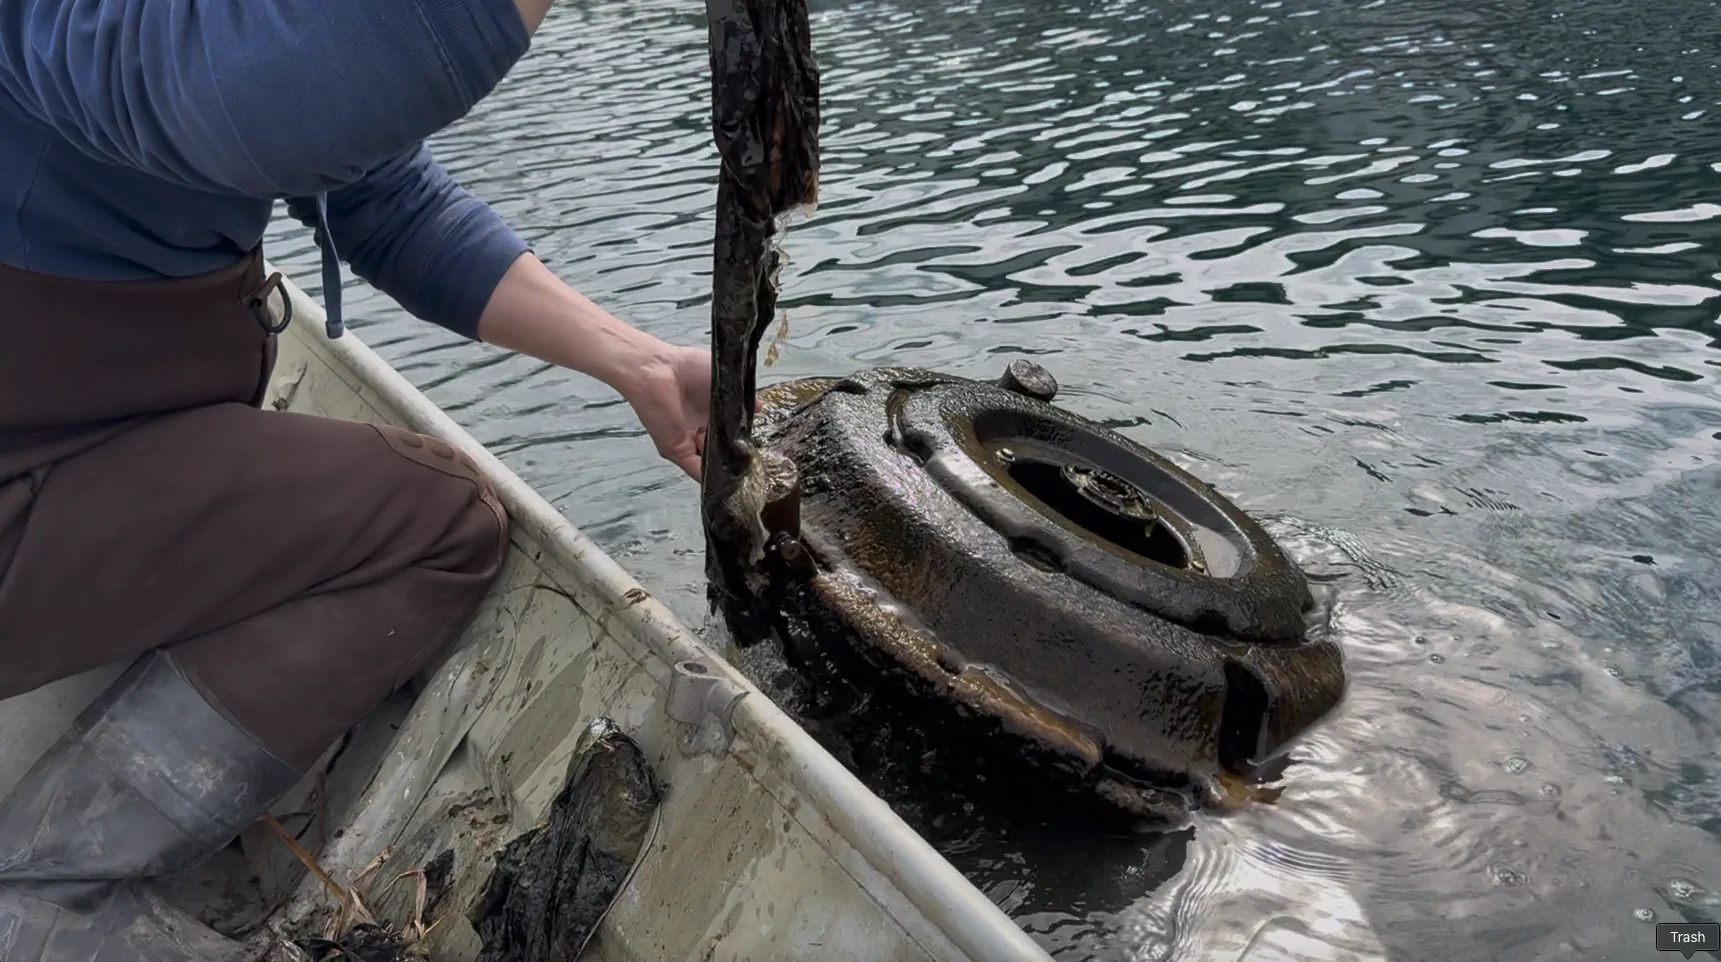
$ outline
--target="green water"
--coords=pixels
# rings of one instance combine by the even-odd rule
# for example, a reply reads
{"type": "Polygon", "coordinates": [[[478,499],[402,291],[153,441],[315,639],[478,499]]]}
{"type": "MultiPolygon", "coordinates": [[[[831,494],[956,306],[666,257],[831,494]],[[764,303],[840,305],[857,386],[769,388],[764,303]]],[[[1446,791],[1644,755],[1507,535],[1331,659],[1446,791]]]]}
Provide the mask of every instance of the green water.
{"type": "MultiPolygon", "coordinates": [[[[1648,0],[1630,4],[1302,0],[814,3],[814,37],[825,80],[824,171],[820,211],[790,236],[784,285],[790,330],[764,380],[899,362],[989,378],[1013,357],[1033,356],[1064,383],[1063,403],[1174,456],[1269,523],[1333,599],[1354,682],[1343,709],[1300,745],[1281,805],[1165,836],[1106,838],[988,815],[984,799],[916,799],[880,786],[906,816],[1060,959],[1653,959],[1653,921],[1721,919],[1721,370],[1721,35],[1715,3],[1648,0]]],[[[714,171],[701,5],[639,0],[627,4],[563,3],[514,77],[436,147],[439,158],[511,219],[553,269],[617,314],[673,340],[705,337],[714,171]]],[[[461,342],[356,285],[347,294],[358,333],[694,624],[705,621],[694,486],[654,454],[625,407],[593,381],[461,342]]],[[[314,288],[316,255],[303,232],[282,227],[270,252],[314,288]]]]}

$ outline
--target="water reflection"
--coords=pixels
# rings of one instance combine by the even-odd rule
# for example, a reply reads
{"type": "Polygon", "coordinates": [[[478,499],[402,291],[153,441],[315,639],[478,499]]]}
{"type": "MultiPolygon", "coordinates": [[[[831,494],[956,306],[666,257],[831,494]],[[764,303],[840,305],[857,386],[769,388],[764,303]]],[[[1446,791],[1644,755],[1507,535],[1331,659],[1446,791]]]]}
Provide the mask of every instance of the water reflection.
{"type": "MultiPolygon", "coordinates": [[[[785,286],[789,333],[768,379],[903,362],[988,377],[1013,356],[1033,355],[1062,379],[1068,405],[1164,450],[1263,516],[1331,591],[1354,673],[1351,699],[1298,750],[1283,803],[1160,838],[1093,837],[1029,818],[897,796],[903,810],[1061,959],[1575,959],[1648,957],[1653,921],[1721,916],[1721,537],[1717,317],[1721,312],[1721,86],[1710,2],[1440,4],[1424,0],[815,1],[815,37],[826,82],[825,173],[821,209],[790,238],[785,286]]],[[[704,27],[696,10],[662,0],[618,6],[576,1],[558,8],[519,74],[437,147],[440,158],[513,219],[545,260],[601,303],[670,339],[706,337],[714,153],[709,141],[704,27]]],[[[703,622],[695,497],[610,394],[588,380],[457,341],[354,287],[360,334],[692,621],[703,622]]],[[[284,224],[271,254],[314,282],[315,248],[284,224]]]]}

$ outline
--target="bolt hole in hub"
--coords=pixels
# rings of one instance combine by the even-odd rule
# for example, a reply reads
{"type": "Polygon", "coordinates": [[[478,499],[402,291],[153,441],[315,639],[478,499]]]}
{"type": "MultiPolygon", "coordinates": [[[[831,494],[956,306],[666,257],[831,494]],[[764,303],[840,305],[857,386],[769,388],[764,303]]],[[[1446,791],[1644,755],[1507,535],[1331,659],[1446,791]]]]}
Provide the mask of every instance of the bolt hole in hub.
{"type": "Polygon", "coordinates": [[[1068,523],[1123,550],[1168,567],[1188,569],[1192,556],[1181,540],[1157,515],[1150,500],[1130,483],[1104,470],[1087,465],[1064,462],[1025,454],[1008,447],[994,447],[993,454],[1004,467],[1010,478],[1068,523]]]}

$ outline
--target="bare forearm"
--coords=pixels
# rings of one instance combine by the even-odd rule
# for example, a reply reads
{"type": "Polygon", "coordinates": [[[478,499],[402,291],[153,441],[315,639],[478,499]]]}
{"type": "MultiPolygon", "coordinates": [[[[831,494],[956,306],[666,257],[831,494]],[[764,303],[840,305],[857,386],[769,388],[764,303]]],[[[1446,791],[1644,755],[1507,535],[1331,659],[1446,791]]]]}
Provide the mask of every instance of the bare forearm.
{"type": "Polygon", "coordinates": [[[526,25],[528,33],[535,33],[548,11],[553,0],[514,0],[515,5],[526,25]]]}
{"type": "Polygon", "coordinates": [[[478,337],[482,341],[596,377],[626,397],[643,369],[662,359],[663,342],[622,322],[565,284],[529,252],[520,256],[503,276],[479,320],[478,337]]]}

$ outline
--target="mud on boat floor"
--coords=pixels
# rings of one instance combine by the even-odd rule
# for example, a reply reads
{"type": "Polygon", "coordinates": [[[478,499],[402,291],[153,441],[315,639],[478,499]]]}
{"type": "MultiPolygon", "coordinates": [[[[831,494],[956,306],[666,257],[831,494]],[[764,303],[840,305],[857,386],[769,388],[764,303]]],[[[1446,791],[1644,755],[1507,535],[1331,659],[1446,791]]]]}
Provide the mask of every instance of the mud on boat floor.
{"type": "Polygon", "coordinates": [[[303,939],[298,941],[298,946],[307,953],[312,962],[424,962],[428,957],[420,945],[387,927],[366,923],[356,927],[340,940],[316,939],[303,939]]]}
{"type": "MultiPolygon", "coordinates": [[[[567,962],[581,957],[602,919],[625,886],[648,843],[662,794],[641,747],[607,718],[597,718],[587,727],[569,764],[567,777],[544,822],[512,840],[498,854],[484,894],[468,915],[481,943],[479,962],[567,962]]],[[[315,962],[424,962],[428,957],[421,943],[426,930],[424,920],[416,919],[403,931],[373,924],[356,925],[339,939],[303,938],[295,942],[315,962]]],[[[427,866],[425,884],[433,874],[446,875],[448,866],[427,866]]]]}
{"type": "Polygon", "coordinates": [[[487,890],[469,917],[483,944],[478,962],[566,962],[580,957],[595,930],[627,882],[645,848],[662,796],[649,763],[639,746],[607,718],[598,718],[588,726],[570,763],[567,778],[544,823],[510,842],[499,854],[487,890]]]}

